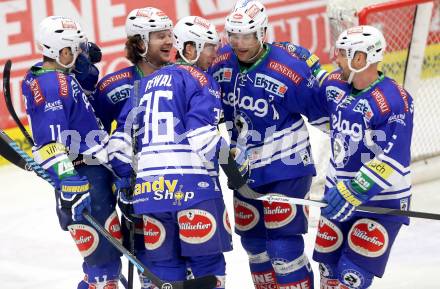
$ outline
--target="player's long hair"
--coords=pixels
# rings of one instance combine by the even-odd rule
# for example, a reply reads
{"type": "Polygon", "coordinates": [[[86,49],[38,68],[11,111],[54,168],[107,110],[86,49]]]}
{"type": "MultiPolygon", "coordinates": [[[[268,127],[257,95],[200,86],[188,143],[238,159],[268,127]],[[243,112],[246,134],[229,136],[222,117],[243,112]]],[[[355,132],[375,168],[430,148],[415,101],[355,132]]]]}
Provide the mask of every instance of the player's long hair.
{"type": "Polygon", "coordinates": [[[129,36],[125,44],[126,57],[129,61],[135,65],[140,62],[143,61],[143,57],[140,55],[145,52],[144,43],[140,35],[129,36]]]}

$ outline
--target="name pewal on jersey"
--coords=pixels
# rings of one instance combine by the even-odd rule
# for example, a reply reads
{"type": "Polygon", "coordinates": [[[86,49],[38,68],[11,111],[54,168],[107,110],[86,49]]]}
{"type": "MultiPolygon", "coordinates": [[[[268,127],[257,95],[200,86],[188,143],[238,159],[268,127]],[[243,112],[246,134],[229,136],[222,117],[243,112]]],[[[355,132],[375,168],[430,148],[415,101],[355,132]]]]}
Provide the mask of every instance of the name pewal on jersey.
{"type": "MultiPolygon", "coordinates": [[[[136,213],[143,213],[181,210],[201,201],[221,197],[221,192],[218,180],[218,165],[217,156],[222,140],[217,130],[217,126],[222,114],[222,109],[220,101],[220,88],[211,76],[193,66],[179,65],[175,64],[161,69],[141,80],[139,89],[140,111],[136,118],[139,124],[140,132],[137,138],[137,151],[136,184],[134,190],[134,206],[136,213]]],[[[121,147],[125,144],[128,149],[128,132],[124,132],[124,125],[119,125],[111,140],[111,147],[121,147]]],[[[117,172],[126,172],[129,164],[129,157],[124,158],[123,148],[112,159],[112,164],[117,172]]],[[[123,114],[128,115],[131,102],[127,102],[123,110],[123,114]]]]}

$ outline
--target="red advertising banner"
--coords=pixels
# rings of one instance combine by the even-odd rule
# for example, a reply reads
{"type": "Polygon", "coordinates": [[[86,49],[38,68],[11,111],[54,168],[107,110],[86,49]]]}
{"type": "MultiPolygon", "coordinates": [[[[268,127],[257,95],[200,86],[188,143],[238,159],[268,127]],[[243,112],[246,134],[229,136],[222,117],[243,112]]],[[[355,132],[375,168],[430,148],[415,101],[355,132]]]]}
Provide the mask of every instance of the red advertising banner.
{"type": "MultiPolygon", "coordinates": [[[[223,31],[225,17],[235,4],[236,0],[145,0],[139,1],[117,0],[11,0],[0,2],[0,66],[1,72],[7,59],[11,59],[13,63],[11,79],[11,89],[14,105],[20,118],[26,123],[25,108],[20,88],[22,79],[27,69],[40,60],[41,56],[35,43],[38,26],[41,20],[50,15],[63,15],[74,19],[80,22],[90,41],[97,43],[101,47],[103,54],[103,60],[99,65],[100,73],[104,75],[130,64],[124,57],[124,43],[126,38],[124,25],[126,16],[132,9],[149,6],[153,6],[163,10],[174,20],[189,14],[202,16],[210,20],[217,26],[219,31],[223,31]]],[[[314,52],[321,58],[323,63],[328,63],[328,52],[330,48],[330,37],[327,19],[325,15],[326,0],[261,0],[266,5],[270,19],[270,26],[268,32],[268,40],[287,41],[298,43],[314,52]]],[[[6,109],[3,98],[0,102],[0,128],[4,129],[15,126],[6,109]]],[[[2,82],[2,74],[0,74],[0,82],[2,82]]]]}

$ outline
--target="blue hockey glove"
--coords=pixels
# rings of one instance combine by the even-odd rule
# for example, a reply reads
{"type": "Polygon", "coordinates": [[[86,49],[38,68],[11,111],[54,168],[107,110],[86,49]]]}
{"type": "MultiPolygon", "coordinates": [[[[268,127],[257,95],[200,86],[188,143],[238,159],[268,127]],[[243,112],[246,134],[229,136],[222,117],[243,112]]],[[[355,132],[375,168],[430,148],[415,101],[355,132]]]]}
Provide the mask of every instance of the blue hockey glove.
{"type": "Polygon", "coordinates": [[[84,210],[91,211],[91,202],[89,190],[90,189],[90,185],[86,177],[73,176],[65,179],[60,182],[60,190],[58,196],[58,206],[61,211],[60,222],[62,226],[67,227],[71,222],[71,221],[75,222],[84,220],[82,214],[84,210]]]}
{"type": "Polygon", "coordinates": [[[101,50],[96,44],[92,42],[88,42],[88,53],[90,61],[93,64],[99,63],[100,62],[102,58],[102,54],[101,50]]]}
{"type": "Polygon", "coordinates": [[[113,189],[115,194],[117,197],[117,202],[123,216],[128,220],[132,222],[136,221],[134,215],[133,217],[134,212],[131,197],[131,185],[130,178],[126,177],[125,178],[121,178],[116,180],[113,185],[113,189]]]}
{"type": "Polygon", "coordinates": [[[369,199],[368,195],[364,195],[355,191],[352,187],[349,180],[340,182],[334,187],[330,188],[328,192],[324,195],[324,200],[328,205],[320,210],[323,217],[341,222],[348,221],[351,217],[357,206],[359,206],[365,202],[369,199]]]}
{"type": "Polygon", "coordinates": [[[99,71],[95,65],[91,61],[86,54],[82,53],[78,55],[75,63],[75,67],[73,70],[75,77],[78,81],[81,86],[88,95],[94,90],[99,78],[99,71]]]}
{"type": "Polygon", "coordinates": [[[247,179],[249,176],[250,171],[249,168],[249,164],[248,153],[246,147],[241,145],[237,145],[236,147],[232,148],[230,152],[233,156],[236,163],[239,171],[243,178],[247,179]]]}

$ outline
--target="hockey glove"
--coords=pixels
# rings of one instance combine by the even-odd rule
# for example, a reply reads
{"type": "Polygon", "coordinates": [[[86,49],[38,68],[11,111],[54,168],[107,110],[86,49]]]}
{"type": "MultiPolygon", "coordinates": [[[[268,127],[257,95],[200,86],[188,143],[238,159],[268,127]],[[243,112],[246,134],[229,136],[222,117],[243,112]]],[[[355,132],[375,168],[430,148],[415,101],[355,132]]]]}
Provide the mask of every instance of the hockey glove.
{"type": "Polygon", "coordinates": [[[91,61],[87,55],[83,53],[78,55],[75,63],[75,67],[73,70],[75,77],[78,81],[81,86],[88,96],[92,92],[93,92],[98,81],[99,75],[99,71],[95,65],[91,61]]]}
{"type": "Polygon", "coordinates": [[[347,180],[339,182],[335,187],[330,188],[328,192],[324,195],[324,201],[327,202],[327,206],[321,209],[321,215],[329,219],[334,220],[341,222],[348,221],[352,216],[357,206],[359,206],[365,202],[370,198],[366,195],[357,192],[351,187],[351,182],[347,180]]]}
{"type": "Polygon", "coordinates": [[[90,189],[90,185],[86,177],[73,176],[65,179],[60,182],[60,190],[58,200],[58,205],[60,209],[61,213],[61,217],[60,221],[63,228],[68,227],[66,226],[72,222],[70,221],[76,222],[84,220],[82,214],[84,210],[91,211],[91,202],[89,190],[90,189]]]}
{"type": "Polygon", "coordinates": [[[130,178],[126,177],[125,178],[121,178],[116,180],[113,185],[113,190],[117,197],[117,202],[122,214],[128,221],[133,222],[137,219],[133,216],[134,212],[131,197],[131,187],[130,178]]]}
{"type": "MultiPolygon", "coordinates": [[[[234,147],[230,150],[230,154],[231,154],[236,164],[238,170],[242,177],[246,180],[249,178],[250,172],[248,154],[245,146],[240,145],[236,145],[238,146],[234,147]]],[[[228,181],[228,187],[233,190],[237,188],[228,181]]]]}
{"type": "Polygon", "coordinates": [[[277,46],[281,47],[285,49],[290,53],[295,55],[296,56],[300,59],[306,62],[309,67],[314,75],[321,70],[321,66],[319,60],[319,58],[314,54],[313,54],[307,49],[299,45],[296,45],[290,42],[274,42],[273,44],[277,46]]]}

